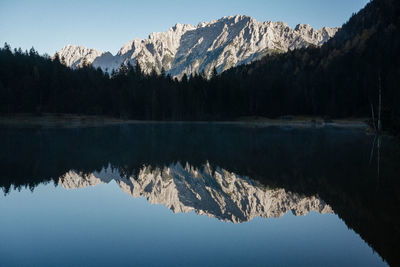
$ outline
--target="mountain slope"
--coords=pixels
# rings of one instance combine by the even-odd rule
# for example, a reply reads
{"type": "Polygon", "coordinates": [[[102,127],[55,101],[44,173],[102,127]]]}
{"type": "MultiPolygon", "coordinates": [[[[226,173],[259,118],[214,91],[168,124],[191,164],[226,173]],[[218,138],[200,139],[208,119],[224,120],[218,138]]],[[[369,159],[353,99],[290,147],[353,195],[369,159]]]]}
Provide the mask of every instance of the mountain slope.
{"type": "Polygon", "coordinates": [[[124,45],[115,56],[78,46],[66,46],[58,52],[60,58],[65,58],[65,65],[75,68],[84,60],[96,67],[108,72],[116,70],[123,64],[135,65],[137,61],[145,73],[150,73],[154,70],[159,74],[163,69],[173,77],[181,77],[185,72],[187,75],[204,72],[209,78],[215,67],[218,73],[232,67],[251,62],[268,54],[285,52],[298,48],[321,45],[334,36],[338,29],[325,27],[316,31],[310,25],[300,24],[293,29],[283,22],[259,22],[248,16],[237,15],[223,18],[207,23],[200,23],[196,26],[185,24],[177,24],[166,32],[150,34],[148,38],[143,40],[137,39],[131,41],[124,45]],[[86,51],[96,51],[95,53],[86,51]]]}
{"type": "Polygon", "coordinates": [[[400,92],[398,88],[400,73],[400,54],[397,50],[400,46],[400,2],[393,0],[374,0],[369,3],[361,10],[350,18],[337,33],[335,37],[326,42],[321,48],[311,48],[294,50],[284,54],[267,56],[252,64],[231,69],[218,77],[219,86],[223,85],[231,91],[240,92],[246,90],[246,94],[250,96],[250,101],[243,102],[243,110],[248,110],[250,114],[266,116],[277,116],[285,114],[320,115],[330,117],[371,117],[373,107],[376,116],[378,108],[379,87],[382,91],[382,126],[395,132],[400,132],[400,92]]]}

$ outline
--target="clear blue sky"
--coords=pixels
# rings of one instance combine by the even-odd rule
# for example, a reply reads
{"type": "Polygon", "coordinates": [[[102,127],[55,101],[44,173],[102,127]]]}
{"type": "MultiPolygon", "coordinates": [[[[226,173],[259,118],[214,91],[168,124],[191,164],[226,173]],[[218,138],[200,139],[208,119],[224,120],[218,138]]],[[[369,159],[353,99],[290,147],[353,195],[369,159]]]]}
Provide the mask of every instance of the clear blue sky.
{"type": "Polygon", "coordinates": [[[41,53],[52,54],[67,44],[77,44],[105,51],[109,51],[114,54],[127,42],[135,38],[145,38],[152,32],[158,32],[165,31],[177,23],[187,23],[196,25],[200,22],[213,20],[224,16],[240,14],[252,16],[260,21],[284,21],[293,27],[299,23],[306,23],[316,28],[340,26],[355,12],[362,8],[370,0],[221,0],[207,0],[187,1],[171,0],[120,1],[56,0],[0,0],[0,43],[8,42],[12,47],[21,47],[26,50],[33,46],[41,53]]]}

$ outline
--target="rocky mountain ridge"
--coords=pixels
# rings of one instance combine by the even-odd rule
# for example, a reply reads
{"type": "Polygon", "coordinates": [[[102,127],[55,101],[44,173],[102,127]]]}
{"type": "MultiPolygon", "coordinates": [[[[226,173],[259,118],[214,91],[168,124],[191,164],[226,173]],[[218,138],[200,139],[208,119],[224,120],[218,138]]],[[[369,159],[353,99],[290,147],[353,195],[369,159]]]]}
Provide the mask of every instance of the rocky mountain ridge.
{"type": "Polygon", "coordinates": [[[259,22],[251,17],[239,15],[226,17],[206,23],[202,22],[195,26],[188,24],[177,24],[165,32],[151,33],[147,39],[134,39],[123,46],[114,57],[110,52],[101,52],[95,49],[91,49],[80,46],[68,45],[61,49],[58,54],[63,63],[72,68],[79,67],[86,63],[110,73],[119,69],[122,64],[130,64],[134,66],[137,62],[143,71],[148,74],[153,71],[160,73],[164,70],[167,74],[179,78],[184,75],[203,74],[208,78],[212,75],[214,68],[219,73],[232,67],[251,62],[271,53],[280,53],[299,48],[310,46],[320,46],[336,34],[339,28],[324,28],[317,30],[306,24],[299,24],[293,29],[283,22],[259,22]]]}

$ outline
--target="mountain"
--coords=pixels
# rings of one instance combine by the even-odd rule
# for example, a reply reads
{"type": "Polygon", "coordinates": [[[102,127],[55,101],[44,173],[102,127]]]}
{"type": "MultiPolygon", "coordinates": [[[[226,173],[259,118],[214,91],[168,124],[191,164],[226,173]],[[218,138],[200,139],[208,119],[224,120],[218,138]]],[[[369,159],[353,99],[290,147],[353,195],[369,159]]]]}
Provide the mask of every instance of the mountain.
{"type": "Polygon", "coordinates": [[[281,189],[265,188],[260,184],[246,177],[242,177],[223,169],[212,170],[209,164],[205,164],[201,170],[186,164],[186,166],[176,163],[162,169],[145,166],[141,169],[136,177],[124,178],[110,168],[104,169],[100,172],[86,175],[79,174],[73,171],[69,171],[60,178],[58,183],[67,189],[83,188],[89,186],[94,186],[102,182],[107,183],[114,179],[123,191],[135,197],[145,197],[151,204],[163,204],[174,212],[189,212],[194,211],[198,214],[204,214],[222,220],[236,223],[248,221],[256,217],[270,218],[271,217],[278,218],[290,211],[296,216],[305,215],[312,211],[323,213],[332,213],[332,208],[316,196],[307,197],[281,189]]]}
{"type": "Polygon", "coordinates": [[[118,69],[123,64],[129,63],[134,66],[138,62],[144,72],[148,74],[154,70],[159,74],[163,69],[173,77],[181,77],[185,72],[187,75],[204,72],[210,78],[215,66],[218,73],[238,65],[249,63],[268,54],[285,52],[299,48],[311,46],[320,46],[336,34],[338,28],[325,27],[318,30],[313,29],[310,25],[300,24],[293,29],[283,22],[259,22],[251,17],[238,15],[226,17],[206,23],[200,23],[196,26],[185,24],[177,24],[166,32],[150,34],[146,40],[134,39],[123,46],[115,56],[108,52],[103,53],[97,50],[78,46],[67,45],[58,52],[60,58],[64,58],[66,65],[73,68],[79,67],[84,60],[96,68],[100,67],[104,71],[111,72],[118,69]]]}
{"type": "Polygon", "coordinates": [[[88,64],[92,64],[95,59],[101,56],[102,56],[103,53],[95,49],[89,49],[84,47],[76,46],[67,46],[63,48],[62,53],[63,63],[70,67],[74,68],[81,67],[86,63],[88,64]]]}
{"type": "MultiPolygon", "coordinates": [[[[251,101],[243,102],[244,110],[250,110],[250,113],[271,117],[279,116],[283,114],[321,115],[327,117],[366,117],[371,118],[372,113],[377,114],[380,98],[381,100],[381,117],[383,128],[394,133],[400,133],[400,92],[399,88],[400,66],[400,1],[394,0],[372,0],[364,8],[350,18],[341,28],[334,37],[319,48],[298,49],[282,54],[263,57],[260,61],[230,69],[218,77],[219,85],[229,89],[229,93],[237,95],[246,90],[247,96],[251,97],[251,101]]],[[[227,103],[226,107],[234,107],[238,110],[238,104],[227,103]]],[[[375,121],[379,120],[377,115],[375,121]]]]}
{"type": "MultiPolygon", "coordinates": [[[[199,75],[181,82],[171,81],[170,76],[157,76],[145,77],[135,68],[126,68],[111,79],[102,72],[92,68],[80,68],[77,72],[62,64],[55,58],[40,57],[34,49],[26,53],[18,49],[13,51],[7,43],[0,51],[0,112],[9,114],[21,112],[86,114],[143,120],[233,120],[260,117],[276,118],[286,115],[315,116],[325,117],[328,121],[332,118],[371,118],[371,113],[378,115],[379,99],[381,99],[381,129],[400,134],[400,94],[399,85],[400,54],[397,49],[400,45],[400,0],[373,0],[357,13],[352,16],[335,35],[320,47],[311,47],[291,50],[287,52],[268,55],[250,64],[243,64],[225,71],[213,79],[208,80],[199,75]]],[[[205,31],[216,23],[206,26],[202,24],[189,31],[182,26],[182,31],[177,50],[167,52],[175,57],[172,61],[173,68],[168,70],[171,74],[181,62],[191,62],[197,57],[192,53],[206,44],[204,40],[187,55],[182,51],[184,40],[201,30],[205,31]]],[[[129,45],[116,56],[106,54],[93,60],[93,66],[97,62],[108,62],[107,57],[113,58],[112,63],[118,66],[119,58],[130,54],[133,59],[140,49],[131,49],[129,45]]],[[[213,39],[214,46],[207,53],[214,53],[214,58],[220,55],[226,56],[230,53],[220,53],[230,46],[220,46],[219,50],[214,48],[230,37],[227,31],[228,36],[213,39]]],[[[140,58],[151,56],[150,50],[155,53],[159,48],[149,44],[136,57],[140,64],[140,58]]],[[[140,46],[147,41],[133,41],[131,47],[140,46]]],[[[304,31],[303,27],[299,26],[293,31],[304,31]]]]}

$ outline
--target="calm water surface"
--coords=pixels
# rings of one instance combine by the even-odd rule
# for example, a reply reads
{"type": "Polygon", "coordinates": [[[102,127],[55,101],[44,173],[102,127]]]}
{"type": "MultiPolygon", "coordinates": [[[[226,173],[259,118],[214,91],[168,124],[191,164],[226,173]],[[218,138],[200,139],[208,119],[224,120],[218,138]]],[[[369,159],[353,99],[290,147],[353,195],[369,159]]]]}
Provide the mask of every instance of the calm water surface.
{"type": "Polygon", "coordinates": [[[365,129],[325,127],[321,128],[268,127],[261,124],[142,123],[112,126],[79,128],[26,128],[0,127],[0,187],[4,193],[0,195],[0,266],[113,266],[118,265],[151,266],[399,266],[400,216],[399,172],[400,144],[391,138],[379,138],[365,133],[365,129]]]}

